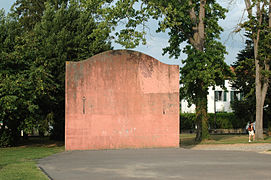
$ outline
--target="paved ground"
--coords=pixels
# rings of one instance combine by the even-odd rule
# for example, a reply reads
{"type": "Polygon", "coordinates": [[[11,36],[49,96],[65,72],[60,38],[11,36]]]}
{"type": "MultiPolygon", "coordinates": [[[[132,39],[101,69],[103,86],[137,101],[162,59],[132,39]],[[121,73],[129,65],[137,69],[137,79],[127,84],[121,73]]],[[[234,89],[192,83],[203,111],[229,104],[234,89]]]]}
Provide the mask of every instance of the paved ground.
{"type": "Polygon", "coordinates": [[[267,154],[259,153],[271,148],[271,144],[252,144],[250,145],[222,145],[212,146],[204,145],[192,147],[188,149],[181,148],[163,149],[106,150],[96,151],[72,151],[61,153],[39,160],[38,166],[46,172],[51,179],[58,180],[128,180],[133,179],[148,180],[203,179],[224,179],[229,180],[238,179],[267,179],[271,180],[271,154],[267,154]],[[215,148],[215,150],[210,150],[215,148]]]}
{"type": "Polygon", "coordinates": [[[263,153],[270,153],[266,151],[269,150],[271,150],[271,144],[267,143],[253,143],[249,144],[232,144],[210,145],[199,145],[195,146],[187,147],[187,149],[200,150],[223,150],[240,151],[247,151],[263,153]]]}

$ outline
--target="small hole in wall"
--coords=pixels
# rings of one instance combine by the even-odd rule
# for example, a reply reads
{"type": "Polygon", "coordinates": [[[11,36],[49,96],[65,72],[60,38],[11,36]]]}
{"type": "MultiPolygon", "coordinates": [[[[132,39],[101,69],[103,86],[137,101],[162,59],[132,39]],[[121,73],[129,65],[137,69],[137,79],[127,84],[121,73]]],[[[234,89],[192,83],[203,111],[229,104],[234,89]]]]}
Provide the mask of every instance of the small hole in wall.
{"type": "Polygon", "coordinates": [[[86,99],[84,95],[82,99],[83,101],[83,114],[85,114],[85,103],[86,99]]]}

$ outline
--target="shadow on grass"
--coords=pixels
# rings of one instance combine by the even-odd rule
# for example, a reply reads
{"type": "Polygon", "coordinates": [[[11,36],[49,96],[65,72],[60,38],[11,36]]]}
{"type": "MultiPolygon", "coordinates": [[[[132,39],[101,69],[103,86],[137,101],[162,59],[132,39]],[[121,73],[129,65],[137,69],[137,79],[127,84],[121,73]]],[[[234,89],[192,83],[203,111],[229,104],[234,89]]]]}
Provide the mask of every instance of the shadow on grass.
{"type": "Polygon", "coordinates": [[[48,137],[28,137],[28,139],[22,139],[18,142],[17,146],[20,147],[59,147],[64,146],[64,141],[58,141],[52,140],[48,137]]]}
{"type": "Polygon", "coordinates": [[[209,138],[209,139],[198,142],[195,141],[195,134],[181,134],[180,137],[180,147],[188,149],[192,148],[200,144],[233,144],[248,143],[248,136],[243,134],[244,135],[238,134],[234,135],[230,134],[211,134],[209,138]]]}
{"type": "Polygon", "coordinates": [[[187,134],[185,135],[181,134],[180,139],[179,147],[183,148],[188,149],[192,148],[200,143],[200,142],[195,141],[195,139],[196,135],[194,134],[187,134]]]}
{"type": "Polygon", "coordinates": [[[265,142],[266,141],[270,140],[271,142],[271,136],[267,136],[265,137],[264,138],[265,142]]]}
{"type": "Polygon", "coordinates": [[[213,141],[222,142],[228,142],[229,140],[229,143],[233,143],[234,141],[234,139],[240,139],[240,137],[243,138],[247,136],[243,135],[233,135],[229,134],[231,135],[219,134],[213,134],[215,135],[210,135],[210,136],[209,140],[213,141]]]}

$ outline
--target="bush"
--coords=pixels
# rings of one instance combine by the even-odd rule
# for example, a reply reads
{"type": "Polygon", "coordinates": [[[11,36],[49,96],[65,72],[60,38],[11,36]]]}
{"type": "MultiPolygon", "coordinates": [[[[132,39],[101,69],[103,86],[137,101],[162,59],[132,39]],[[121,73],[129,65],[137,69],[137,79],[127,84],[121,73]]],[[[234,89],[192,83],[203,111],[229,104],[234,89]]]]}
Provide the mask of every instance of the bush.
{"type": "Polygon", "coordinates": [[[196,121],[195,114],[193,113],[184,113],[180,114],[180,130],[184,130],[193,129],[195,128],[195,119],[196,121]]]}
{"type": "Polygon", "coordinates": [[[6,129],[0,129],[0,147],[6,147],[13,146],[15,144],[15,140],[10,130],[6,129]]]}
{"type": "Polygon", "coordinates": [[[219,113],[213,114],[215,113],[210,113],[209,116],[209,124],[210,124],[212,129],[216,129],[214,128],[221,129],[234,129],[243,128],[245,127],[247,122],[243,119],[240,119],[236,117],[235,113],[219,113]],[[215,115],[216,117],[216,124],[215,121],[215,115]]]}
{"type": "MultiPolygon", "coordinates": [[[[245,127],[247,122],[244,120],[240,120],[240,119],[236,117],[234,113],[215,113],[217,114],[212,113],[208,113],[208,120],[209,128],[212,129],[234,129],[243,128],[245,127]],[[215,119],[216,116],[216,121],[215,119]]],[[[180,130],[184,130],[193,129],[195,128],[195,113],[182,113],[184,114],[180,114],[180,130]]]]}
{"type": "Polygon", "coordinates": [[[231,106],[235,113],[236,118],[240,120],[241,122],[245,122],[246,123],[250,121],[252,122],[255,121],[255,102],[253,101],[249,101],[246,99],[244,99],[239,101],[237,100],[231,102],[231,106]]]}

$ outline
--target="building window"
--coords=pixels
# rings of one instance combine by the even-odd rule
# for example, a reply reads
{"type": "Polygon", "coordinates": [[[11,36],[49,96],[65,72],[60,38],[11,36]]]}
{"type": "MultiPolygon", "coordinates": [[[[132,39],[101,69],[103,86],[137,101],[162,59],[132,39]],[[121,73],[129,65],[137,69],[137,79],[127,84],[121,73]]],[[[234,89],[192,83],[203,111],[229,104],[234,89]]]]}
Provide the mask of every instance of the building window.
{"type": "Polygon", "coordinates": [[[218,101],[222,101],[226,102],[227,100],[227,91],[215,91],[215,100],[218,101]]]}
{"type": "Polygon", "coordinates": [[[231,91],[231,101],[238,100],[240,100],[239,95],[240,92],[238,91],[231,91]]]}
{"type": "Polygon", "coordinates": [[[224,93],[224,100],[226,103],[227,99],[227,91],[224,91],[223,95],[224,93]]]}
{"type": "Polygon", "coordinates": [[[222,101],[222,91],[215,91],[215,101],[222,101]]]}

